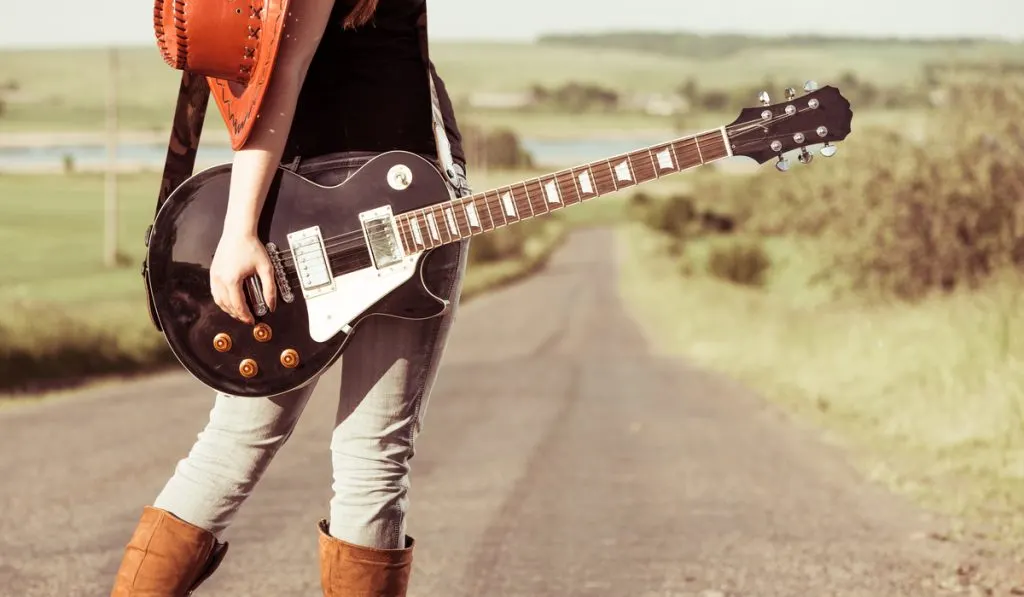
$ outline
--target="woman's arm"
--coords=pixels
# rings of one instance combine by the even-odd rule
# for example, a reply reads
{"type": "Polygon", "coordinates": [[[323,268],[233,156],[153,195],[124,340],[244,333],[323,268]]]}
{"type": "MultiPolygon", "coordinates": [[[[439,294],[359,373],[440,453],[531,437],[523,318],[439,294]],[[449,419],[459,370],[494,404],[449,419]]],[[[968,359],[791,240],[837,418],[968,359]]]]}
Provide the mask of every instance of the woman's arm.
{"type": "Polygon", "coordinates": [[[298,97],[307,72],[329,19],[335,0],[292,0],[277,57],[259,116],[254,124],[246,146],[234,154],[227,211],[220,240],[211,267],[211,288],[214,302],[233,317],[246,323],[254,321],[245,301],[241,286],[244,279],[252,275],[259,275],[267,304],[271,310],[276,309],[277,293],[272,265],[265,249],[257,237],[257,225],[269,187],[280,161],[291,126],[298,97]]]}

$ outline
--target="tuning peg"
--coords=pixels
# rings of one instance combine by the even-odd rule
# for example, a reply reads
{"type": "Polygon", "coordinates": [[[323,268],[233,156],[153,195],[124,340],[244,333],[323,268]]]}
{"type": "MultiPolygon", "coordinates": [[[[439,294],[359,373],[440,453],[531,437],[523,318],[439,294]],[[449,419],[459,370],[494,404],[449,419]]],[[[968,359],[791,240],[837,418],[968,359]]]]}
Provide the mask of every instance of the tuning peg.
{"type": "Polygon", "coordinates": [[[798,157],[798,161],[802,164],[810,164],[813,160],[814,156],[807,151],[806,147],[802,147],[800,151],[800,155],[798,157]]]}
{"type": "Polygon", "coordinates": [[[793,100],[796,96],[797,93],[795,89],[791,87],[790,87],[785,90],[785,92],[787,100],[793,100]]]}
{"type": "Polygon", "coordinates": [[[785,158],[780,155],[777,162],[775,166],[778,171],[783,172],[787,172],[790,168],[790,162],[785,158]]]}
{"type": "Polygon", "coordinates": [[[818,89],[818,83],[812,80],[808,80],[804,86],[804,90],[809,93],[818,89]]]}
{"type": "Polygon", "coordinates": [[[770,105],[771,101],[770,97],[767,91],[761,91],[758,97],[759,101],[765,106],[770,105]]]}
{"type": "Polygon", "coordinates": [[[827,141],[821,149],[819,153],[826,158],[831,157],[835,155],[837,151],[837,147],[832,145],[827,141]]]}

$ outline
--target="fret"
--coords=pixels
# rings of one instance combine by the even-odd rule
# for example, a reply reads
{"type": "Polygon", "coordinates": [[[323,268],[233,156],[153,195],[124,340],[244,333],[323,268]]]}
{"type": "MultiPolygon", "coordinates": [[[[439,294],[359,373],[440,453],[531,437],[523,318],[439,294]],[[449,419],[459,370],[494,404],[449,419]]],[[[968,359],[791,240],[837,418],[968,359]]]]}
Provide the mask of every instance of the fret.
{"type": "Polygon", "coordinates": [[[555,180],[564,205],[568,206],[577,204],[583,201],[576,185],[576,179],[571,170],[556,173],[555,180]]]}
{"type": "Polygon", "coordinates": [[[616,191],[618,187],[614,180],[614,173],[610,162],[606,161],[595,165],[591,170],[594,176],[595,189],[598,195],[604,195],[616,191]]]}
{"type": "Polygon", "coordinates": [[[502,213],[507,223],[512,223],[517,222],[521,219],[519,209],[515,195],[509,187],[498,190],[501,192],[499,196],[502,213]]]}
{"type": "Polygon", "coordinates": [[[492,215],[489,203],[486,197],[486,192],[475,197],[473,201],[474,208],[480,217],[482,224],[485,220],[484,216],[486,215],[486,222],[490,225],[486,230],[495,230],[498,226],[492,215]]]}
{"type": "Polygon", "coordinates": [[[476,207],[476,201],[474,197],[470,197],[468,202],[463,202],[462,206],[471,235],[474,229],[482,231],[484,228],[476,207]]]}
{"type": "Polygon", "coordinates": [[[650,152],[653,164],[659,177],[663,174],[677,172],[680,167],[674,153],[672,143],[656,146],[651,148],[650,152]]]}
{"type": "Polygon", "coordinates": [[[463,236],[457,220],[456,219],[454,209],[454,205],[450,202],[444,206],[442,210],[444,214],[449,233],[452,234],[453,238],[462,238],[463,236]]]}
{"type": "Polygon", "coordinates": [[[426,208],[424,217],[429,234],[429,238],[433,244],[434,243],[440,244],[442,241],[436,219],[435,212],[430,208],[426,208]]]}
{"type": "Polygon", "coordinates": [[[658,173],[650,150],[641,150],[632,153],[627,156],[633,170],[635,184],[640,184],[654,180],[658,178],[658,173]]]}
{"type": "Polygon", "coordinates": [[[679,141],[673,145],[677,155],[679,170],[683,170],[700,165],[703,163],[697,148],[697,142],[695,137],[691,137],[679,141]]]}
{"type": "Polygon", "coordinates": [[[717,130],[700,135],[699,141],[703,152],[703,157],[706,162],[714,161],[726,157],[729,153],[729,149],[723,136],[722,129],[715,129],[717,130]]]}
{"type": "Polygon", "coordinates": [[[546,192],[542,185],[540,179],[529,179],[523,183],[523,187],[529,194],[532,201],[540,204],[541,209],[535,210],[544,215],[557,207],[556,206],[547,204],[546,196],[546,192]]]}
{"type": "Polygon", "coordinates": [[[625,155],[609,161],[614,165],[613,168],[615,179],[616,189],[626,188],[636,184],[636,179],[632,164],[628,155],[625,155]]]}
{"type": "Polygon", "coordinates": [[[411,237],[411,232],[409,229],[407,220],[404,215],[400,215],[395,218],[396,225],[399,231],[401,243],[405,252],[407,253],[415,251],[415,245],[411,237]]]}
{"type": "Polygon", "coordinates": [[[573,172],[578,192],[582,200],[589,199],[598,196],[596,181],[592,169],[589,165],[583,167],[574,169],[573,172]]]}
{"type": "Polygon", "coordinates": [[[408,218],[412,237],[416,247],[426,247],[426,245],[421,226],[422,219],[422,214],[418,209],[416,212],[412,212],[408,218]]]}
{"type": "Polygon", "coordinates": [[[442,244],[446,243],[450,243],[456,239],[452,239],[452,232],[447,226],[447,222],[444,216],[444,211],[440,205],[432,205],[430,208],[430,213],[434,214],[434,221],[440,234],[442,244]]]}
{"type": "Polygon", "coordinates": [[[491,215],[496,224],[496,227],[504,226],[508,224],[508,222],[498,194],[496,190],[493,190],[486,193],[485,196],[489,214],[491,215]]]}
{"type": "Polygon", "coordinates": [[[532,217],[541,214],[547,213],[548,210],[544,203],[543,197],[534,190],[531,190],[527,183],[533,182],[529,180],[520,183],[514,190],[519,193],[521,187],[522,192],[525,197],[527,206],[529,210],[529,216],[525,216],[525,210],[519,210],[524,214],[523,218],[532,217]]]}

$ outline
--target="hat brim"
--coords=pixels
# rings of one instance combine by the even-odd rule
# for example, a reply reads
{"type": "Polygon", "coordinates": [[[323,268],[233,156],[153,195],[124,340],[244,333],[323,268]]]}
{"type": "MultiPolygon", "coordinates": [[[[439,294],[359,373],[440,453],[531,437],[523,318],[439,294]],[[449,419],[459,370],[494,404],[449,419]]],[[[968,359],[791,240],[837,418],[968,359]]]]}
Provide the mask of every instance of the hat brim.
{"type": "Polygon", "coordinates": [[[213,99],[219,110],[228,129],[232,149],[236,151],[242,149],[250,137],[264,100],[282,39],[289,0],[266,0],[264,7],[265,15],[260,40],[261,46],[248,83],[244,85],[239,83],[211,77],[207,77],[213,99]]]}

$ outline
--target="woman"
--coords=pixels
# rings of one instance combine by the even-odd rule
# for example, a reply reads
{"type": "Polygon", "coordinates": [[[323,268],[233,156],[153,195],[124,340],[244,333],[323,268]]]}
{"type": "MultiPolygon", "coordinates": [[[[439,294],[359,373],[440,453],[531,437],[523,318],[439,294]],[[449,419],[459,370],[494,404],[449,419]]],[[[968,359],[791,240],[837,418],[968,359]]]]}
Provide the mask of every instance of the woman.
{"type": "MultiPolygon", "coordinates": [[[[398,148],[434,158],[438,152],[431,125],[432,103],[420,18],[425,15],[425,0],[291,0],[284,36],[262,108],[247,144],[234,155],[227,217],[210,272],[211,291],[218,306],[241,322],[254,322],[243,298],[240,280],[270,271],[270,261],[256,234],[256,224],[275,168],[282,163],[320,184],[339,184],[373,154],[398,148]]],[[[449,299],[453,308],[440,317],[420,322],[376,317],[364,323],[344,354],[337,423],[331,441],[334,481],[329,518],[319,522],[321,580],[325,596],[405,596],[415,542],[405,534],[409,464],[458,301],[468,246],[466,242],[439,247],[425,265],[425,279],[437,295],[449,299]]],[[[281,446],[287,441],[315,385],[272,399],[249,399],[217,394],[209,422],[152,505],[146,507],[125,552],[112,593],[115,597],[136,595],[176,597],[189,594],[219,566],[228,545],[219,540],[281,446]]],[[[431,68],[437,91],[437,103],[455,162],[453,187],[468,194],[460,135],[444,85],[431,68]]],[[[272,276],[262,276],[267,304],[274,309],[277,299],[272,276]]]]}

